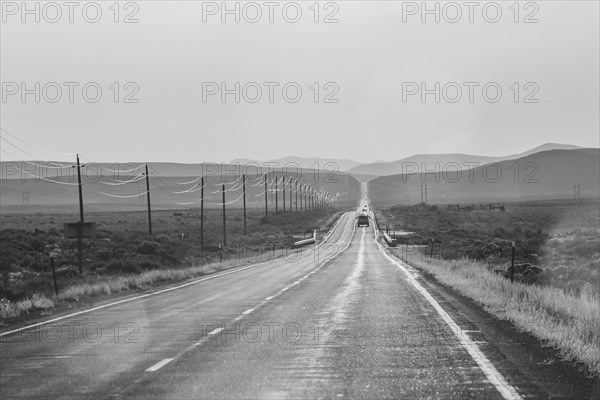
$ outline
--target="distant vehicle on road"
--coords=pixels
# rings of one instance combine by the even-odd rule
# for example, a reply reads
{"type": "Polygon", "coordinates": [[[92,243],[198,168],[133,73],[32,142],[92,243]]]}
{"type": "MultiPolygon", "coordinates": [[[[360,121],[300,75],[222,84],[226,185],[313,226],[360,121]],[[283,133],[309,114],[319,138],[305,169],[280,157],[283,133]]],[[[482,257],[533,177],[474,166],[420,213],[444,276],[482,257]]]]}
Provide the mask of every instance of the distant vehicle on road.
{"type": "Polygon", "coordinates": [[[369,225],[369,219],[368,215],[364,214],[362,214],[358,216],[357,221],[357,226],[360,227],[364,226],[368,227],[369,225]]]}

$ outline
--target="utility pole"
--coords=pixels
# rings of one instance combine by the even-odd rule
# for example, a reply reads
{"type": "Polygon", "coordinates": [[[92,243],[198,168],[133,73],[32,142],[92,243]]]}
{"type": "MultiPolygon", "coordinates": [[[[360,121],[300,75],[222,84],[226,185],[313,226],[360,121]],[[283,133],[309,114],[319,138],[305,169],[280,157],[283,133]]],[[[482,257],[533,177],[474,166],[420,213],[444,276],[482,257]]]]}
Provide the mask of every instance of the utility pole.
{"type": "Polygon", "coordinates": [[[52,257],[50,257],[51,268],[52,272],[54,286],[55,296],[58,296],[58,291],[56,275],[54,260],[54,258],[52,257]]]}
{"type": "Polygon", "coordinates": [[[151,211],[150,192],[149,179],[148,164],[146,164],[145,167],[145,172],[147,195],[147,203],[148,223],[149,235],[152,236],[152,230],[151,211]]]}
{"type": "Polygon", "coordinates": [[[289,211],[292,212],[292,178],[290,178],[289,183],[289,211]]]}
{"type": "Polygon", "coordinates": [[[295,210],[297,213],[298,209],[298,180],[296,180],[295,183],[295,210]]]}
{"type": "Polygon", "coordinates": [[[246,180],[245,173],[242,178],[243,180],[243,204],[244,224],[244,235],[247,235],[247,231],[246,212],[246,180]]]}
{"type": "Polygon", "coordinates": [[[202,175],[201,180],[201,204],[200,208],[201,208],[200,212],[201,220],[201,248],[202,254],[203,256],[204,246],[204,178],[202,175]]]}
{"type": "Polygon", "coordinates": [[[283,213],[287,212],[286,211],[286,206],[285,189],[285,174],[282,178],[282,186],[283,204],[283,213]]]}
{"type": "Polygon", "coordinates": [[[303,206],[302,208],[303,198],[303,194],[304,196],[303,189],[303,184],[300,184],[300,212],[302,212],[303,206]]]}
{"type": "Polygon", "coordinates": [[[423,180],[423,176],[421,172],[421,180],[420,184],[421,196],[421,203],[427,204],[427,193],[428,187],[427,189],[426,174],[425,177],[425,181],[423,180]]]}
{"type": "Polygon", "coordinates": [[[278,176],[275,176],[275,209],[277,215],[278,213],[278,176]]]}
{"type": "Polygon", "coordinates": [[[226,215],[225,196],[225,186],[226,185],[222,184],[222,203],[223,201],[222,207],[223,227],[223,248],[227,247],[226,246],[226,215]]]}
{"type": "Polygon", "coordinates": [[[265,196],[265,218],[269,217],[268,216],[268,187],[267,178],[267,174],[264,175],[265,184],[264,182],[265,196]]]}
{"type": "Polygon", "coordinates": [[[78,242],[78,262],[79,272],[80,276],[83,272],[82,263],[82,240],[81,236],[83,233],[84,214],[83,209],[82,189],[81,174],[81,170],[80,161],[77,153],[77,166],[78,184],[79,202],[80,218],[80,222],[78,242]]]}
{"type": "Polygon", "coordinates": [[[515,241],[512,241],[511,261],[511,266],[510,275],[511,283],[515,282],[514,281],[514,269],[515,251],[515,241]]]}
{"type": "Polygon", "coordinates": [[[580,185],[574,185],[574,199],[579,199],[580,197],[580,185]]]}

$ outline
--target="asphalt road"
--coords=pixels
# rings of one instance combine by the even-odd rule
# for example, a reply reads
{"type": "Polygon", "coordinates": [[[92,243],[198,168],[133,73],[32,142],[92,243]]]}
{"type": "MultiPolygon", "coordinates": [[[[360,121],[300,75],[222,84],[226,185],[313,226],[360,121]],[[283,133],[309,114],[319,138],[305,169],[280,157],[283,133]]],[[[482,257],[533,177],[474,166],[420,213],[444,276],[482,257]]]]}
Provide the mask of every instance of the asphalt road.
{"type": "Polygon", "coordinates": [[[0,398],[268,398],[425,398],[456,399],[549,398],[599,398],[600,388],[596,381],[583,380],[576,371],[544,366],[537,361],[547,353],[534,341],[515,340],[510,327],[497,322],[492,330],[483,328],[491,319],[474,305],[424,279],[417,272],[391,258],[376,241],[374,228],[355,228],[355,213],[345,213],[331,236],[318,247],[310,246],[284,259],[232,270],[141,298],[130,296],[118,304],[103,303],[101,308],[74,315],[33,328],[3,335],[0,339],[0,398]]]}

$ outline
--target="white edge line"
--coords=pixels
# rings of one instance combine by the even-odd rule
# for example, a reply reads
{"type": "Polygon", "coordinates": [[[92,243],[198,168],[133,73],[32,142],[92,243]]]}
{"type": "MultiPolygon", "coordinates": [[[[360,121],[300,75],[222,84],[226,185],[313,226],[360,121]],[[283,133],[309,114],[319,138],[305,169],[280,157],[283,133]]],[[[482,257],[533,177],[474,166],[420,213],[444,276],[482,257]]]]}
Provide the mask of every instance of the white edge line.
{"type": "Polygon", "coordinates": [[[138,296],[110,303],[77,312],[34,324],[9,331],[8,332],[0,333],[0,337],[21,331],[37,327],[61,320],[88,313],[101,309],[141,299],[175,290],[185,287],[208,280],[235,273],[261,265],[267,262],[261,262],[263,263],[254,264],[246,267],[238,268],[234,270],[212,275],[177,286],[138,296]]]}
{"type": "Polygon", "coordinates": [[[150,367],[146,369],[146,372],[154,372],[158,370],[173,360],[173,358],[167,358],[165,359],[164,359],[150,367]]]}
{"type": "Polygon", "coordinates": [[[221,327],[219,328],[217,328],[208,333],[208,335],[214,335],[218,333],[224,329],[221,327]]]}
{"type": "MultiPolygon", "coordinates": [[[[173,287],[160,290],[155,292],[118,301],[106,304],[77,312],[30,325],[5,332],[0,333],[0,337],[7,336],[14,333],[34,328],[76,316],[89,313],[94,311],[124,303],[164,293],[175,290],[201,282],[212,279],[231,274],[236,273],[271,262],[271,260],[261,262],[244,267],[237,268],[233,270],[217,274],[212,275],[180,285],[173,287]]],[[[317,247],[324,243],[333,233],[346,213],[345,212],[339,219],[325,239],[317,247]]]]}
{"type": "Polygon", "coordinates": [[[377,240],[377,235],[374,240],[380,251],[382,251],[385,257],[397,266],[404,272],[410,282],[425,298],[434,308],[451,329],[479,367],[487,378],[496,388],[505,399],[522,399],[516,389],[509,384],[504,377],[495,367],[473,340],[470,339],[458,325],[430,294],[422,287],[403,265],[389,255],[382,247],[377,240]]]}
{"type": "Polygon", "coordinates": [[[245,315],[247,315],[253,312],[255,310],[252,308],[250,309],[245,310],[242,314],[245,315]]]}

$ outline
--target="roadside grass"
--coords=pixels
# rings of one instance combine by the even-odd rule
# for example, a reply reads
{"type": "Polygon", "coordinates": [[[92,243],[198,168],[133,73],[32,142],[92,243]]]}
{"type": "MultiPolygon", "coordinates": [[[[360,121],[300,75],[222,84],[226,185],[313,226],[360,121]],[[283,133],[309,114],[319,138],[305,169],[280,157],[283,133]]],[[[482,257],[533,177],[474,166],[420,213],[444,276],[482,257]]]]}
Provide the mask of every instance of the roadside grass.
{"type": "Polygon", "coordinates": [[[27,298],[16,302],[11,302],[6,299],[0,299],[0,319],[16,317],[29,312],[32,310],[41,310],[43,312],[54,308],[55,304],[54,300],[50,299],[43,294],[34,293],[31,298],[27,298]]]}
{"type": "MultiPolygon", "coordinates": [[[[83,299],[112,294],[130,290],[137,290],[150,288],[157,284],[163,283],[184,281],[193,278],[236,267],[272,260],[278,256],[271,252],[265,252],[257,256],[245,259],[229,259],[219,262],[179,268],[155,269],[140,273],[122,274],[114,276],[99,276],[89,281],[70,285],[60,290],[58,296],[52,298],[40,293],[35,293],[29,298],[13,302],[6,299],[0,299],[0,319],[16,317],[38,310],[48,313],[59,303],[68,302],[78,302],[83,299]]],[[[286,254],[282,251],[279,256],[286,254]]]]}
{"type": "Polygon", "coordinates": [[[511,321],[517,328],[530,333],[546,342],[551,346],[558,349],[564,359],[582,363],[592,376],[600,376],[600,299],[591,287],[577,292],[567,292],[562,289],[514,283],[490,271],[484,263],[465,259],[455,260],[432,259],[428,257],[422,260],[416,256],[407,258],[409,264],[433,275],[439,282],[452,288],[482,305],[484,309],[499,318],[511,321]]]}
{"type": "MultiPolygon", "coordinates": [[[[57,305],[100,296],[106,296],[130,290],[144,290],[163,283],[178,282],[232,268],[269,261],[286,256],[296,250],[290,250],[285,247],[274,248],[266,251],[244,252],[229,254],[221,261],[205,262],[199,258],[188,258],[184,265],[171,264],[164,265],[153,263],[151,269],[141,271],[137,268],[117,268],[115,274],[86,274],[82,277],[75,277],[69,280],[66,286],[59,284],[59,296],[53,296],[48,293],[49,284],[45,285],[46,290],[42,292],[34,292],[24,298],[14,301],[4,298],[0,298],[0,322],[34,312],[39,310],[42,315],[51,313],[57,305]]],[[[321,233],[321,237],[333,227],[335,223],[344,212],[323,213],[316,227],[321,233]]],[[[284,220],[284,216],[274,215],[266,223],[274,225],[269,230],[278,225],[292,225],[292,223],[284,220]]],[[[293,221],[302,218],[308,220],[306,216],[296,216],[293,221]]],[[[130,265],[119,260],[120,265],[130,265]]]]}
{"type": "Polygon", "coordinates": [[[404,245],[430,245],[434,241],[435,252],[441,258],[449,260],[466,258],[484,262],[491,268],[506,269],[511,261],[511,242],[516,242],[515,263],[530,263],[542,269],[542,273],[528,278],[537,284],[557,288],[569,293],[594,289],[600,297],[600,199],[587,199],[581,202],[570,200],[535,201],[507,203],[505,212],[494,212],[474,206],[472,212],[457,212],[446,207],[431,205],[399,205],[380,210],[379,225],[415,233],[399,240],[404,245]]]}

